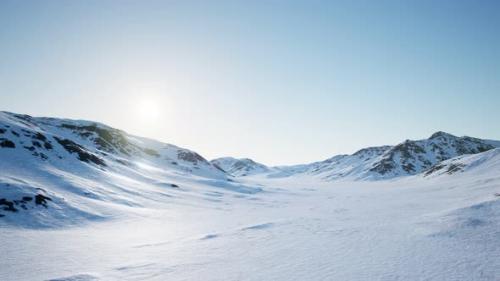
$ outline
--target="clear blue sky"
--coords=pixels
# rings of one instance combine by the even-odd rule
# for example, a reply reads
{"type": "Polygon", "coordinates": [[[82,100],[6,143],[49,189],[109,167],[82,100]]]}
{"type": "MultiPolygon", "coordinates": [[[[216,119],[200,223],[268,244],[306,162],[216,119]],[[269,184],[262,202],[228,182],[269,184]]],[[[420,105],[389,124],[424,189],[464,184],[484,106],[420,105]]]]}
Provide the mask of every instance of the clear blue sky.
{"type": "Polygon", "coordinates": [[[341,153],[351,153],[366,146],[398,143],[406,138],[415,139],[428,137],[433,131],[442,130],[455,134],[500,139],[500,1],[419,0],[405,1],[106,1],[17,1],[1,0],[0,5],[0,109],[34,115],[97,120],[139,135],[147,136],[195,150],[208,158],[228,155],[251,158],[269,164],[290,164],[319,160],[341,153]]]}

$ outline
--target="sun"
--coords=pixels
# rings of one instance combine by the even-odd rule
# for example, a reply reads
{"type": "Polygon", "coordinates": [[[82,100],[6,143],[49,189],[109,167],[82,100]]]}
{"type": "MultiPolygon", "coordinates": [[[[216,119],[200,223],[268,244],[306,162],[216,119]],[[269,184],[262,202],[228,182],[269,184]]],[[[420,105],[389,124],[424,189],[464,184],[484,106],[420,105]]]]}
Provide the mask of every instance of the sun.
{"type": "Polygon", "coordinates": [[[146,99],[139,101],[137,105],[137,114],[139,118],[145,121],[153,121],[158,120],[161,114],[161,109],[157,101],[150,99],[146,99]]]}

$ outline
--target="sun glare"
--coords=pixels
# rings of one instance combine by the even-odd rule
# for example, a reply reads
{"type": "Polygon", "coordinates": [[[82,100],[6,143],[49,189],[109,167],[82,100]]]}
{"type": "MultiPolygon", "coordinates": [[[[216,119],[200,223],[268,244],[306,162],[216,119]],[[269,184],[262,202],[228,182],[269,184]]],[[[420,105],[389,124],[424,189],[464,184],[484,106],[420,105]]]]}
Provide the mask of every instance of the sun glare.
{"type": "Polygon", "coordinates": [[[161,114],[161,110],[159,105],[156,101],[152,100],[143,100],[138,103],[137,112],[139,118],[144,120],[145,121],[153,121],[157,120],[160,116],[161,114]]]}

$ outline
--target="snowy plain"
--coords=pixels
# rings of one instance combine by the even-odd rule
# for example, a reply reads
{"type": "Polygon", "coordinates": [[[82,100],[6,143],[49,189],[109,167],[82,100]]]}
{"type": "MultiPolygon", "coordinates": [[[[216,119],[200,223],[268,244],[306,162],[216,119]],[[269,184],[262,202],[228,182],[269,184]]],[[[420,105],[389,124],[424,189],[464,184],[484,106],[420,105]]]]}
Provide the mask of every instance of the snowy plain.
{"type": "Polygon", "coordinates": [[[0,272],[0,280],[497,280],[500,275],[500,202],[494,193],[499,191],[500,175],[489,175],[478,178],[465,175],[459,178],[432,179],[410,178],[388,182],[318,183],[296,180],[258,180],[263,186],[263,193],[242,195],[227,191],[208,194],[190,205],[173,203],[158,209],[145,209],[132,215],[114,220],[88,223],[80,226],[60,229],[30,229],[4,228],[0,230],[2,257],[0,272]]]}

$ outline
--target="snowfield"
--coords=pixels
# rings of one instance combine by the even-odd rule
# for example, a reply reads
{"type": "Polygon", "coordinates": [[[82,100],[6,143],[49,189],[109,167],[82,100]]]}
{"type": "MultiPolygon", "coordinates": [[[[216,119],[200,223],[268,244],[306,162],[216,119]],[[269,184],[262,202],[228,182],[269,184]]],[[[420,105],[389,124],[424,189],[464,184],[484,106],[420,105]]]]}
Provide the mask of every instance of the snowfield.
{"type": "Polygon", "coordinates": [[[325,161],[290,167],[265,167],[248,159],[241,165],[228,158],[218,166],[189,150],[130,135],[98,123],[59,119],[36,118],[0,112],[0,250],[4,254],[0,261],[0,280],[319,280],[500,280],[500,149],[497,142],[464,137],[460,138],[442,133],[433,136],[427,141],[404,142],[405,146],[371,148],[349,156],[337,156],[325,161]],[[224,172],[224,165],[232,168],[239,176],[224,172]],[[386,173],[377,173],[381,163],[386,163],[386,173]]]}

